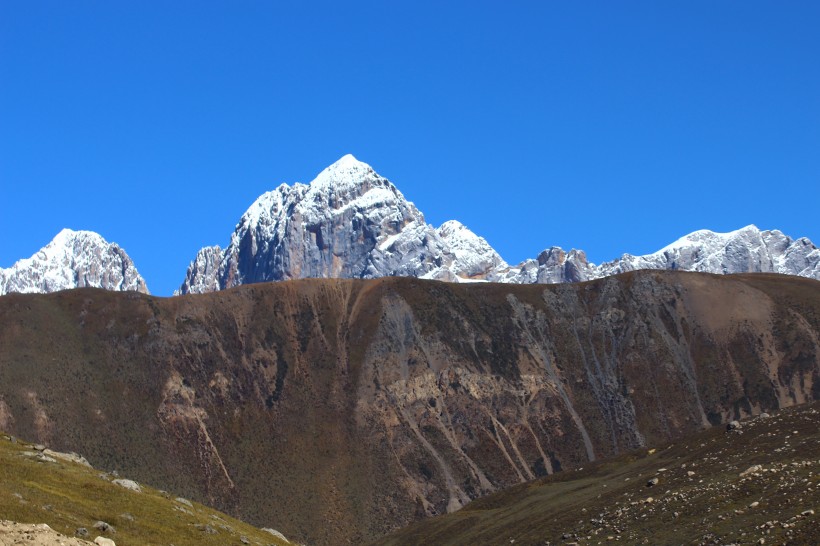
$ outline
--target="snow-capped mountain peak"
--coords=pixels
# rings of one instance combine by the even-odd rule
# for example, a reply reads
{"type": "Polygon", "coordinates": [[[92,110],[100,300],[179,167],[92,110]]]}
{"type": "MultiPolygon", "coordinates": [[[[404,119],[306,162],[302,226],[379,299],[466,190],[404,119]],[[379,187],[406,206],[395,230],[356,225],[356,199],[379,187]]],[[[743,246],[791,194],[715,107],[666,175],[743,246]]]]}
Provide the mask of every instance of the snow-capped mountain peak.
{"type": "Polygon", "coordinates": [[[729,232],[723,233],[716,232],[706,229],[697,230],[682,237],[652,254],[653,255],[660,255],[674,251],[683,248],[689,248],[695,246],[706,246],[715,247],[724,246],[731,241],[740,237],[752,237],[759,236],[762,232],[754,225],[749,225],[740,229],[729,232]]]}
{"type": "MultiPolygon", "coordinates": [[[[371,278],[387,276],[406,276],[457,282],[546,283],[579,282],[639,269],[674,269],[714,273],[774,272],[820,279],[820,251],[808,238],[793,239],[777,230],[761,230],[752,224],[726,234],[703,229],[690,233],[652,253],[640,256],[624,254],[619,258],[599,265],[589,262],[583,250],[549,247],[536,256],[511,267],[487,241],[454,219],[436,228],[426,223],[424,215],[390,182],[371,167],[348,153],[317,174],[310,183],[284,183],[258,197],[240,217],[226,247],[212,246],[202,248],[191,262],[178,294],[209,292],[249,283],[305,278],[371,278]]],[[[83,286],[147,292],[147,287],[125,251],[93,232],[65,229],[34,255],[0,271],[0,295],[10,292],[50,292],[83,286]]]]}
{"type": "MultiPolygon", "coordinates": [[[[597,274],[602,276],[639,269],[677,269],[717,273],[763,272],[792,273],[795,260],[786,257],[795,241],[777,230],[761,230],[752,224],[743,228],[729,232],[721,233],[708,230],[699,230],[689,234],[653,253],[643,256],[624,255],[618,260],[601,265],[597,274]]],[[[812,263],[809,253],[800,253],[799,261],[808,259],[801,269],[813,269],[817,264],[816,260],[812,263]]]]}
{"type": "Polygon", "coordinates": [[[225,250],[213,246],[201,250],[192,262],[179,293],[212,291],[246,283],[312,277],[373,278],[383,276],[411,276],[459,282],[481,280],[516,283],[577,282],[637,269],[676,269],[722,273],[768,271],[820,278],[820,251],[807,239],[792,240],[778,231],[762,231],[752,225],[727,233],[698,230],[649,255],[639,256],[626,255],[598,266],[588,261],[584,251],[549,248],[534,258],[512,267],[483,239],[457,221],[449,221],[436,229],[426,223],[423,215],[396,187],[367,164],[348,154],[320,172],[309,184],[283,184],[259,197],[241,218],[225,250]]]}
{"type": "Polygon", "coordinates": [[[214,282],[204,271],[217,271],[216,286],[221,289],[251,282],[311,277],[369,278],[390,275],[448,277],[451,271],[441,268],[452,262],[452,257],[434,228],[426,224],[421,213],[394,185],[351,155],[346,155],[317,175],[310,184],[284,184],[257,199],[239,221],[227,247],[218,256],[212,251],[199,253],[191,265],[179,293],[201,292],[215,289],[214,282]]]}
{"type": "Polygon", "coordinates": [[[130,258],[117,244],[108,242],[95,232],[62,229],[54,239],[30,258],[20,260],[7,269],[0,269],[0,295],[13,292],[28,293],[43,293],[81,287],[95,287],[113,290],[130,290],[148,293],[146,285],[130,258]]]}
{"type": "Polygon", "coordinates": [[[338,160],[319,173],[309,185],[313,191],[319,192],[324,191],[349,191],[350,188],[359,184],[368,177],[375,174],[374,169],[369,165],[356,159],[352,154],[346,154],[338,160]]]}
{"type": "Polygon", "coordinates": [[[477,235],[457,220],[451,220],[441,225],[437,231],[443,242],[447,245],[454,256],[454,261],[451,268],[458,278],[485,278],[488,273],[500,269],[504,269],[508,266],[501,256],[494,250],[484,238],[477,235]]]}

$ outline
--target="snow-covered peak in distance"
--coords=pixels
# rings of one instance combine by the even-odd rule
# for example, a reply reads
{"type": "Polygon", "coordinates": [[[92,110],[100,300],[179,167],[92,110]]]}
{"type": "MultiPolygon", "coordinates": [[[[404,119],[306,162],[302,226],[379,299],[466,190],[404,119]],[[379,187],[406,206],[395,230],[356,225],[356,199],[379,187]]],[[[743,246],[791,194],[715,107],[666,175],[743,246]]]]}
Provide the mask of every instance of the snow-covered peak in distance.
{"type": "Polygon", "coordinates": [[[508,268],[509,266],[484,238],[477,235],[457,220],[451,220],[441,225],[437,231],[442,240],[449,248],[454,257],[454,261],[451,267],[459,278],[476,279],[484,279],[490,272],[508,268]]]}
{"type": "Polygon", "coordinates": [[[454,273],[449,267],[455,259],[434,228],[425,222],[423,214],[389,181],[351,155],[346,155],[318,174],[310,184],[283,184],[259,197],[243,215],[230,238],[230,244],[217,255],[213,249],[199,253],[191,265],[178,294],[204,292],[248,283],[313,277],[328,278],[370,278],[394,275],[450,279],[454,273]],[[216,272],[216,276],[206,275],[204,271],[216,272]]]}
{"type": "Polygon", "coordinates": [[[778,231],[762,231],[751,225],[731,233],[717,233],[707,230],[696,231],[654,253],[643,256],[627,255],[599,266],[589,262],[584,252],[553,247],[516,266],[509,266],[486,241],[455,220],[436,229],[426,223],[423,215],[392,183],[375,172],[372,167],[347,154],[321,172],[308,184],[283,184],[259,197],[242,216],[226,248],[206,247],[197,254],[178,293],[206,292],[248,283],[309,277],[370,278],[385,276],[411,276],[457,282],[484,281],[519,283],[577,282],[637,269],[675,269],[721,273],[766,271],[820,278],[820,251],[807,239],[792,240],[778,231]]]}
{"type": "Polygon", "coordinates": [[[753,224],[734,231],[722,233],[705,230],[698,230],[683,237],[656,252],[643,256],[624,255],[618,260],[600,265],[598,275],[602,276],[639,269],[676,269],[725,274],[749,272],[771,272],[820,278],[820,251],[806,238],[794,240],[777,230],[760,230],[753,224]]]}
{"type": "Polygon", "coordinates": [[[652,254],[653,255],[661,255],[674,252],[680,249],[701,246],[705,247],[707,246],[715,248],[720,246],[724,246],[734,239],[751,236],[754,237],[762,233],[755,225],[749,225],[740,229],[729,232],[722,233],[711,231],[707,229],[698,230],[688,234],[652,254]]]}
{"type": "Polygon", "coordinates": [[[0,269],[0,295],[13,292],[26,293],[45,293],[81,287],[96,287],[110,290],[148,292],[145,282],[139,274],[129,256],[116,243],[109,243],[97,233],[89,231],[75,231],[63,228],[54,239],[30,258],[20,260],[7,269],[0,269]]]}
{"type": "Polygon", "coordinates": [[[753,224],[734,231],[723,233],[706,230],[699,230],[684,236],[656,252],[641,256],[626,254],[617,259],[597,266],[587,261],[584,252],[574,250],[567,253],[556,247],[546,250],[535,260],[527,260],[517,266],[496,274],[495,280],[502,282],[526,283],[541,282],[574,282],[594,279],[629,271],[644,269],[667,269],[725,274],[759,272],[771,272],[820,279],[820,250],[807,238],[793,239],[776,230],[760,230],[753,224]]]}

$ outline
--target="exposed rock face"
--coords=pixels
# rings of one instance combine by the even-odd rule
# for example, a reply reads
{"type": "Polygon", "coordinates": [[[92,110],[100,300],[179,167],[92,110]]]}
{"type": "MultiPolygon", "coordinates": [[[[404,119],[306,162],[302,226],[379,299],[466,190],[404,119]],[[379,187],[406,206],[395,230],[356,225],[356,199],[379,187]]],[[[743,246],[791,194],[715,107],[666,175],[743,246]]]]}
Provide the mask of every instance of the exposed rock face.
{"type": "Polygon", "coordinates": [[[201,293],[250,283],[305,278],[372,278],[386,276],[406,276],[450,279],[454,273],[447,267],[455,260],[436,230],[425,222],[422,214],[387,180],[380,176],[369,166],[347,155],[323,171],[309,184],[282,185],[258,198],[241,218],[227,248],[220,252],[219,247],[204,248],[191,265],[179,293],[201,293]]]}
{"type": "Polygon", "coordinates": [[[584,252],[573,249],[568,253],[559,247],[552,247],[542,252],[535,260],[527,260],[513,268],[498,269],[489,274],[489,279],[496,282],[500,282],[520,284],[530,284],[537,283],[548,284],[585,281],[599,277],[596,266],[588,262],[584,252]]]}
{"type": "Polygon", "coordinates": [[[46,293],[81,287],[94,287],[118,291],[133,291],[148,293],[147,286],[126,252],[114,243],[109,243],[96,233],[87,231],[73,231],[65,228],[51,242],[30,258],[20,260],[8,269],[0,269],[0,295],[14,292],[21,293],[46,293]]]}
{"type": "Polygon", "coordinates": [[[133,479],[218,505],[261,526],[274,525],[287,536],[312,544],[361,543],[415,519],[450,511],[479,496],[522,481],[706,427],[820,397],[820,282],[776,275],[722,276],[675,272],[633,272],[588,283],[551,285],[459,284],[395,278],[362,281],[310,280],[245,286],[212,294],[163,299],[136,294],[78,290],[48,295],[11,295],[0,299],[0,393],[10,433],[42,441],[62,450],[81,450],[96,467],[116,467],[133,479]]]}
{"type": "Polygon", "coordinates": [[[221,268],[221,264],[223,257],[222,249],[218,246],[209,246],[199,250],[194,260],[189,266],[186,275],[186,279],[184,285],[177,293],[203,293],[215,291],[221,289],[220,280],[222,276],[221,268]]]}
{"type": "Polygon", "coordinates": [[[794,240],[778,231],[762,231],[753,226],[729,233],[717,233],[705,230],[692,233],[657,252],[644,256],[628,256],[599,265],[591,264],[583,251],[551,247],[536,257],[511,268],[489,244],[457,221],[449,221],[436,229],[426,223],[421,212],[399,192],[395,186],[368,166],[348,154],[319,174],[310,184],[283,185],[261,196],[241,218],[226,249],[203,247],[191,264],[178,294],[203,293],[251,283],[307,278],[375,278],[389,276],[408,276],[457,282],[481,280],[519,284],[579,282],[640,269],[664,269],[721,273],[772,272],[820,279],[820,251],[806,238],[794,240]]]}

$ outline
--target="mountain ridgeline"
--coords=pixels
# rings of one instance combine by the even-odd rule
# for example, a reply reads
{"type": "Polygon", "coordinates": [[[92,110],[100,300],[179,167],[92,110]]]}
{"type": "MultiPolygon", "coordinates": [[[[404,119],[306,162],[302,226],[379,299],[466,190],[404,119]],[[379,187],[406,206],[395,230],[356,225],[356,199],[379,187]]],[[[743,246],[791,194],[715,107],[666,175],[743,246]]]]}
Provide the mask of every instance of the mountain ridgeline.
{"type": "Polygon", "coordinates": [[[240,219],[226,249],[217,246],[203,248],[192,261],[178,293],[203,293],[249,283],[307,278],[373,278],[389,276],[408,276],[457,282],[477,280],[518,284],[579,282],[640,269],[668,269],[717,273],[774,272],[820,279],[820,251],[808,238],[794,240],[778,231],[760,230],[753,225],[727,234],[701,230],[688,235],[653,254],[642,256],[627,255],[600,265],[589,263],[584,252],[553,247],[516,266],[511,266],[483,239],[453,219],[437,229],[426,223],[423,215],[393,184],[376,173],[373,168],[348,154],[319,174],[310,184],[282,185],[258,198],[240,219]]]}
{"type": "MultiPolygon", "coordinates": [[[[584,251],[552,247],[515,266],[509,265],[487,242],[454,219],[436,228],[426,223],[424,216],[391,182],[348,154],[321,172],[310,184],[283,184],[259,197],[240,218],[226,248],[211,245],[200,250],[190,264],[177,294],[204,293],[252,283],[310,278],[373,278],[400,276],[459,282],[485,281],[518,284],[579,282],[640,269],[680,270],[722,274],[760,272],[771,272],[820,279],[820,250],[807,238],[794,239],[776,230],[761,230],[752,225],[725,234],[700,229],[654,253],[642,256],[629,255],[598,265],[588,262],[584,251]]],[[[0,292],[45,293],[80,287],[96,287],[119,291],[148,291],[145,283],[124,250],[95,233],[63,230],[54,240],[29,259],[20,260],[8,269],[0,269],[0,292]]]]}
{"type": "Polygon", "coordinates": [[[83,453],[94,465],[211,504],[262,527],[275,527],[289,537],[312,544],[362,543],[416,520],[452,511],[473,499],[509,486],[734,419],[820,398],[820,282],[799,277],[763,274],[726,276],[666,271],[638,271],[578,284],[524,285],[489,283],[457,284],[410,278],[304,280],[248,285],[213,293],[162,299],[141,294],[82,289],[45,295],[11,294],[0,298],[0,429],[62,449],[83,453]]]}

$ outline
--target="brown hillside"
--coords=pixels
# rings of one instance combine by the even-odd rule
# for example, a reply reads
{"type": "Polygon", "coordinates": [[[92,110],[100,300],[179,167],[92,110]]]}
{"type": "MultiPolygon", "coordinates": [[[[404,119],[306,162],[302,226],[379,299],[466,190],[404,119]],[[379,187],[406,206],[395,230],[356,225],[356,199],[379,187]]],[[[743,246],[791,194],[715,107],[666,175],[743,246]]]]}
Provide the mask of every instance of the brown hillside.
{"type": "Polygon", "coordinates": [[[82,452],[96,467],[120,470],[132,478],[207,502],[261,526],[279,528],[286,536],[316,544],[358,543],[425,516],[452,511],[472,499],[510,485],[668,439],[727,420],[820,398],[820,282],[800,278],[769,275],[721,276],[667,272],[638,272],[576,285],[456,285],[406,278],[370,280],[310,280],[246,286],[212,294],[165,299],[87,289],[44,295],[0,296],[0,428],[60,449],[82,452]]]}
{"type": "Polygon", "coordinates": [[[580,544],[717,545],[774,544],[796,546],[815,546],[820,539],[820,402],[783,409],[775,415],[764,414],[742,421],[738,428],[713,427],[652,449],[642,449],[506,489],[476,500],[457,512],[420,521],[376,541],[373,545],[422,546],[498,545],[535,546],[580,544]]]}

